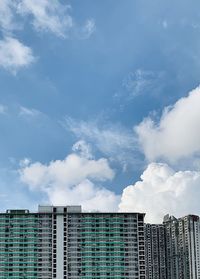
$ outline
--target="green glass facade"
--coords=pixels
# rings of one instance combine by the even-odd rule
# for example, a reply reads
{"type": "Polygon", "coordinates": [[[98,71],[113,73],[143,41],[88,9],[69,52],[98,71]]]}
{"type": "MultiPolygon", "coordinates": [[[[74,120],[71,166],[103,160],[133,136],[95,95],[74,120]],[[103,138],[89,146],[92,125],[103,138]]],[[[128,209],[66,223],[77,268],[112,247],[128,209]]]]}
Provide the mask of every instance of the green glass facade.
{"type": "Polygon", "coordinates": [[[77,206],[68,207],[40,206],[38,213],[31,213],[27,210],[7,210],[6,213],[0,213],[0,279],[6,279],[10,278],[15,279],[87,279],[145,279],[144,244],[144,214],[134,213],[85,213],[81,212],[81,208],[77,206]]]}
{"type": "Polygon", "coordinates": [[[37,278],[37,246],[38,242],[37,238],[38,230],[38,220],[37,215],[28,213],[27,211],[10,211],[5,214],[0,214],[0,278],[11,278],[16,279],[33,278],[37,278]]]}
{"type": "Polygon", "coordinates": [[[83,213],[79,215],[69,214],[67,223],[68,227],[68,251],[72,250],[68,254],[68,278],[97,279],[111,279],[118,278],[122,279],[137,278],[145,278],[144,245],[144,232],[143,215],[134,214],[106,213],[83,213]],[[137,220],[140,216],[141,221],[137,220]]]}

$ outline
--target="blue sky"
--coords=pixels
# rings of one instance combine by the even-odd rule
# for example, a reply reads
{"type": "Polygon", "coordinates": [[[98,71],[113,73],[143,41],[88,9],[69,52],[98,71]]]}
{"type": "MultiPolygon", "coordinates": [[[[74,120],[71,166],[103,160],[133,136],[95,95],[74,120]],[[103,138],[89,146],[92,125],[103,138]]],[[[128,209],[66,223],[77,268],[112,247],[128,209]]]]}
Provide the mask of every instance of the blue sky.
{"type": "MultiPolygon", "coordinates": [[[[135,206],[137,198],[132,198],[130,207],[126,208],[126,199],[122,194],[123,189],[128,185],[136,183],[145,169],[152,172],[152,163],[156,164],[153,169],[167,171],[169,177],[179,171],[192,171],[198,175],[200,146],[189,139],[175,156],[173,144],[165,145],[164,140],[178,142],[184,133],[177,128],[187,123],[187,118],[180,122],[176,109],[183,97],[187,99],[183,106],[183,116],[185,108],[190,101],[189,92],[198,87],[200,78],[200,16],[198,12],[200,5],[199,1],[193,1],[192,6],[189,1],[127,0],[103,0],[99,1],[89,0],[58,1],[40,0],[0,0],[0,125],[1,129],[0,144],[0,172],[1,176],[0,189],[1,209],[13,207],[29,207],[35,209],[38,203],[82,203],[86,210],[101,209],[117,210],[119,203],[122,210],[152,211],[151,207],[144,207],[141,193],[141,203],[135,206]],[[168,121],[170,116],[177,125],[171,127],[168,121]],[[172,138],[173,131],[177,131],[176,138],[172,138]]],[[[197,113],[191,117],[191,121],[188,125],[189,129],[194,126],[198,130],[198,113],[200,107],[196,107],[197,113]]],[[[189,203],[188,209],[197,212],[199,208],[191,208],[189,203]]],[[[191,134],[190,130],[184,130],[185,134],[191,134]]],[[[199,95],[198,89],[193,95],[199,95]]]]}

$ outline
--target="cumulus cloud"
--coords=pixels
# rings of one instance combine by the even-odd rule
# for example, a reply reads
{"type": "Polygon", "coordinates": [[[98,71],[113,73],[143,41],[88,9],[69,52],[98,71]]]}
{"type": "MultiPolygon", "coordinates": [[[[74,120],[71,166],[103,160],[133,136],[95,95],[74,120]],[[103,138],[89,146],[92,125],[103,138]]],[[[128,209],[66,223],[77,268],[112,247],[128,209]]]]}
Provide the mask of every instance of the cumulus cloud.
{"type": "Polygon", "coordinates": [[[64,127],[74,133],[77,138],[89,142],[112,161],[115,161],[119,163],[123,166],[124,170],[126,169],[128,164],[138,164],[137,159],[137,151],[135,147],[136,145],[136,140],[134,139],[133,132],[129,131],[118,125],[102,125],[99,123],[95,122],[77,121],[69,117],[65,117],[64,127]]]}
{"type": "Polygon", "coordinates": [[[158,123],[157,123],[150,117],[147,118],[135,128],[135,130],[138,136],[139,142],[148,160],[165,159],[171,162],[176,162],[181,159],[190,157],[195,156],[200,154],[200,86],[194,90],[186,97],[179,99],[173,106],[165,108],[161,117],[158,123]]]}
{"type": "Polygon", "coordinates": [[[11,72],[15,74],[19,68],[27,67],[27,66],[35,61],[31,48],[30,47],[26,46],[16,39],[11,37],[6,37],[5,39],[1,40],[0,41],[0,66],[11,72]]]}
{"type": "Polygon", "coordinates": [[[166,164],[152,163],[151,162],[141,176],[141,180],[132,185],[129,186],[124,189],[119,207],[119,211],[131,211],[146,212],[146,222],[150,222],[154,223],[162,221],[164,215],[168,213],[177,216],[183,216],[189,214],[200,214],[200,206],[199,202],[200,188],[200,172],[196,171],[182,171],[176,172],[166,164]]]}
{"type": "Polygon", "coordinates": [[[63,160],[59,160],[53,161],[46,165],[39,162],[31,163],[20,168],[20,173],[21,181],[27,185],[31,191],[35,191],[42,192],[46,194],[50,203],[55,204],[82,204],[84,210],[99,210],[103,211],[108,210],[116,210],[120,198],[115,193],[98,184],[104,181],[112,180],[114,176],[114,172],[110,167],[107,160],[103,158],[97,160],[86,157],[82,154],[78,154],[72,153],[63,160]]]}
{"type": "Polygon", "coordinates": [[[195,165],[196,171],[176,171],[167,164],[157,163],[150,163],[141,176],[141,180],[129,186],[124,189],[119,207],[120,211],[141,211],[146,213],[146,222],[161,222],[164,215],[168,213],[172,215],[179,216],[190,214],[200,214],[199,198],[200,190],[200,173],[199,169],[200,141],[200,87],[190,92],[188,96],[180,99],[173,105],[164,109],[159,121],[155,121],[153,117],[149,117],[143,120],[135,129],[141,148],[147,159],[151,162],[155,160],[160,161],[167,161],[172,165],[180,166],[185,160],[190,163],[193,170],[195,165]]]}

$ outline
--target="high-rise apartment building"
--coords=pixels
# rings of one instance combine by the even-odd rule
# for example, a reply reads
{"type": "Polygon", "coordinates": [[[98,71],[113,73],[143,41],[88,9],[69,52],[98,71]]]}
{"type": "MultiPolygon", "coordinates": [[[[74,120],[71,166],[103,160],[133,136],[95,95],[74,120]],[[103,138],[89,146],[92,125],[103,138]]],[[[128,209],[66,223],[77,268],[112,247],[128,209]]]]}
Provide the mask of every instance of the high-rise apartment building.
{"type": "Polygon", "coordinates": [[[145,224],[145,244],[146,266],[146,279],[166,279],[167,277],[166,271],[167,271],[166,267],[166,263],[165,242],[165,229],[164,225],[160,224],[145,224]]]}
{"type": "Polygon", "coordinates": [[[146,269],[146,279],[200,279],[200,221],[198,216],[190,215],[178,219],[173,216],[165,215],[163,224],[156,225],[150,224],[145,224],[145,247],[146,269]]]}
{"type": "Polygon", "coordinates": [[[10,211],[8,210],[6,214],[0,214],[0,278],[4,279],[9,278],[36,278],[37,273],[38,255],[38,218],[34,214],[30,214],[27,210],[10,211]]]}
{"type": "Polygon", "coordinates": [[[175,217],[166,215],[164,219],[164,223],[166,231],[166,248],[167,270],[167,279],[199,279],[200,277],[200,221],[198,216],[193,215],[189,215],[182,218],[176,219],[175,217]]]}
{"type": "Polygon", "coordinates": [[[17,279],[52,279],[50,278],[63,279],[67,278],[76,279],[113,279],[117,278],[122,279],[145,279],[145,257],[144,234],[144,214],[136,213],[91,213],[81,212],[81,207],[77,206],[56,207],[52,206],[39,206],[39,210],[35,213],[31,213],[27,210],[7,210],[6,213],[0,213],[0,279],[6,279],[10,278],[17,279]]]}

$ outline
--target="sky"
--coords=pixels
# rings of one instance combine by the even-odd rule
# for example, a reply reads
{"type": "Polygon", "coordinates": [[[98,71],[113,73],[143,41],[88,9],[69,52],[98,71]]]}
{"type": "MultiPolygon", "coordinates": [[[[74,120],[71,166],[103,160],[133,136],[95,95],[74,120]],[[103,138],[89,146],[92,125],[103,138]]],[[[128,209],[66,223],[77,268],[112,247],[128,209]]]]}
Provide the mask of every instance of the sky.
{"type": "Polygon", "coordinates": [[[200,214],[200,68],[200,1],[178,0],[174,1],[144,0],[70,0],[0,0],[0,171],[0,211],[12,208],[27,208],[37,210],[37,204],[51,204],[60,205],[81,204],[84,211],[123,211],[146,212],[146,222],[161,222],[164,215],[169,213],[178,217],[188,214],[200,214]]]}

